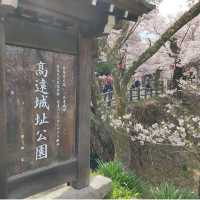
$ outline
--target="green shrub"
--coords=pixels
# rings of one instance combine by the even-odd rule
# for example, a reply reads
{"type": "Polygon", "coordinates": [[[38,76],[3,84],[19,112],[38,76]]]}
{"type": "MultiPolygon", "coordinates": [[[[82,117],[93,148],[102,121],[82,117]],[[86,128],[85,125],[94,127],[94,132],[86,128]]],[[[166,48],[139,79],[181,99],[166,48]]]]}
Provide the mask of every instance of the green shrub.
{"type": "Polygon", "coordinates": [[[110,199],[121,199],[121,198],[125,199],[129,199],[134,198],[132,197],[139,198],[140,196],[140,194],[138,193],[133,193],[135,192],[127,188],[122,186],[118,183],[117,182],[113,182],[112,185],[112,193],[107,197],[110,199]]]}
{"type": "Polygon", "coordinates": [[[133,173],[128,172],[124,172],[119,176],[118,175],[117,180],[120,184],[120,185],[134,191],[136,193],[140,193],[141,195],[144,191],[144,183],[133,173]]]}
{"type": "Polygon", "coordinates": [[[121,164],[121,163],[115,161],[113,162],[104,163],[100,161],[98,161],[98,173],[105,176],[111,178],[114,182],[118,177],[118,176],[122,174],[123,172],[123,168],[121,164]]]}
{"type": "Polygon", "coordinates": [[[185,189],[181,189],[174,186],[173,184],[164,183],[159,186],[160,187],[153,188],[151,192],[152,192],[152,198],[157,199],[198,199],[197,195],[194,193],[185,189]]]}
{"type": "Polygon", "coordinates": [[[158,187],[154,187],[150,188],[147,183],[145,183],[138,177],[132,172],[125,172],[123,168],[121,163],[116,161],[113,162],[103,163],[100,161],[98,161],[98,169],[96,173],[110,178],[112,179],[112,191],[108,198],[113,199],[117,199],[121,198],[128,199],[135,198],[139,198],[144,197],[142,198],[163,199],[198,199],[197,195],[189,190],[177,188],[172,184],[164,183],[162,184],[158,187]]]}
{"type": "MultiPolygon", "coordinates": [[[[132,172],[126,172],[124,171],[121,163],[119,162],[113,161],[115,162],[111,162],[105,163],[99,162],[98,173],[104,176],[111,178],[114,184],[113,192],[114,194],[113,195],[117,196],[123,192],[124,192],[124,195],[128,196],[130,193],[132,197],[134,196],[141,197],[144,192],[145,184],[132,172]],[[118,188],[118,190],[120,185],[120,191],[119,189],[118,193],[116,188],[118,188]]],[[[126,198],[123,196],[121,196],[121,198],[126,198]]]]}
{"type": "Polygon", "coordinates": [[[96,67],[96,72],[100,75],[102,75],[111,74],[112,70],[116,67],[112,64],[108,63],[98,63],[96,67]]]}

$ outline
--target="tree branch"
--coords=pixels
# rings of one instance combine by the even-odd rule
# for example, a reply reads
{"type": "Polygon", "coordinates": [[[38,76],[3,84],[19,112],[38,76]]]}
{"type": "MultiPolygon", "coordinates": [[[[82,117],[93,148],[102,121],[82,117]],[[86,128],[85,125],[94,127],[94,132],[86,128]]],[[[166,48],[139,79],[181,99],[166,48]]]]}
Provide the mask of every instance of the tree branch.
{"type": "Polygon", "coordinates": [[[194,18],[200,13],[200,0],[191,8],[191,9],[184,14],[169,28],[168,28],[166,32],[162,34],[160,39],[156,41],[154,45],[149,48],[143,53],[142,53],[136,61],[134,61],[132,65],[125,74],[123,78],[123,84],[126,88],[132,76],[137,68],[144,63],[156,53],[163,45],[164,44],[179,30],[186,24],[194,18]]]}

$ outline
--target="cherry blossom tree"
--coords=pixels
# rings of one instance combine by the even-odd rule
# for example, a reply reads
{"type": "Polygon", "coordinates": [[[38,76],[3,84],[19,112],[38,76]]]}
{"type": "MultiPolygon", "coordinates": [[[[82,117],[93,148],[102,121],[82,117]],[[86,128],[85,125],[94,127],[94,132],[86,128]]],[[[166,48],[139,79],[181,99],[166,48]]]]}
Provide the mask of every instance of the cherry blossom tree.
{"type": "MultiPolygon", "coordinates": [[[[129,129],[136,125],[130,123],[127,118],[131,116],[127,114],[127,94],[126,96],[128,85],[133,75],[135,74],[136,70],[150,59],[158,59],[156,54],[165,55],[165,59],[168,55],[169,48],[166,47],[166,43],[181,29],[188,30],[184,26],[193,19],[200,13],[200,1],[199,1],[194,5],[186,12],[173,23],[163,27],[158,31],[162,31],[155,34],[157,36],[154,38],[149,38],[148,42],[144,42],[139,48],[139,45],[133,45],[142,39],[135,34],[138,30],[139,25],[144,27],[144,20],[148,20],[147,16],[135,23],[130,26],[126,22],[124,25],[120,33],[120,36],[116,38],[113,44],[106,45],[103,49],[106,53],[108,61],[117,66],[121,61],[123,53],[124,46],[127,45],[127,42],[130,38],[135,36],[135,39],[131,41],[134,49],[135,56],[133,61],[128,68],[117,68],[113,71],[114,83],[114,91],[116,103],[116,109],[110,110],[105,116],[105,112],[102,116],[102,119],[109,123],[110,119],[116,131],[113,134],[113,139],[115,146],[116,155],[116,159],[118,159],[126,162],[128,167],[129,155],[128,151],[129,143],[129,129]],[[147,49],[143,52],[139,52],[144,49],[147,49]],[[126,121],[130,126],[126,126],[126,121]],[[122,144],[123,142],[123,148],[121,148],[122,144]],[[131,35],[134,34],[134,36],[131,35]]],[[[157,28],[154,26],[151,30],[155,32],[157,28]]],[[[160,128],[162,124],[157,126],[160,128]]],[[[162,62],[161,60],[158,62],[162,62]]]]}
{"type": "MultiPolygon", "coordinates": [[[[180,30],[189,22],[199,14],[200,10],[200,2],[197,2],[191,9],[185,13],[172,24],[173,25],[169,24],[169,27],[162,33],[161,33],[159,37],[155,38],[156,41],[152,41],[152,43],[146,51],[142,53],[137,49],[139,45],[135,46],[135,54],[139,53],[134,62],[132,62],[128,69],[117,69],[113,71],[114,81],[114,86],[117,105],[116,106],[117,115],[121,115],[121,116],[125,113],[126,107],[126,94],[128,85],[132,77],[138,68],[145,63],[150,59],[155,59],[155,61],[158,57],[162,58],[162,56],[156,56],[156,53],[166,54],[164,49],[166,42],[168,42],[172,36],[180,30]]],[[[129,27],[126,23],[124,26],[119,37],[115,41],[114,46],[113,44],[111,48],[109,44],[106,49],[107,58],[108,58],[110,62],[116,65],[120,62],[121,57],[120,55],[120,51],[127,43],[127,41],[130,37],[133,32],[134,34],[138,26],[137,22],[130,31],[129,27]]],[[[145,45],[141,45],[140,49],[145,49],[145,45]]],[[[140,25],[144,27],[144,25],[142,25],[143,21],[140,25]]],[[[169,61],[170,63],[169,59],[165,59],[169,61]]]]}

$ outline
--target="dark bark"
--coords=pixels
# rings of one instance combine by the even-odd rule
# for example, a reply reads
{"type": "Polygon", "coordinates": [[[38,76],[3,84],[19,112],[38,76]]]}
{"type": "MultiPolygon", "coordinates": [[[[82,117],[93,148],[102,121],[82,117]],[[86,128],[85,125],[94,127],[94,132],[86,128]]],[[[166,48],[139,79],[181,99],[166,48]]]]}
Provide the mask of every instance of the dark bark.
{"type": "Polygon", "coordinates": [[[6,113],[7,113],[6,108],[6,78],[5,59],[5,35],[4,20],[3,16],[0,15],[0,62],[0,81],[1,79],[0,86],[0,131],[1,129],[0,136],[0,162],[0,199],[3,198],[7,198],[7,193],[8,189],[7,184],[7,175],[6,171],[7,161],[6,152],[7,154],[6,141],[7,128],[6,126],[7,122],[6,121],[7,118],[6,113]]]}
{"type": "Polygon", "coordinates": [[[198,192],[198,196],[200,199],[200,178],[199,176],[199,181],[198,192]]]}

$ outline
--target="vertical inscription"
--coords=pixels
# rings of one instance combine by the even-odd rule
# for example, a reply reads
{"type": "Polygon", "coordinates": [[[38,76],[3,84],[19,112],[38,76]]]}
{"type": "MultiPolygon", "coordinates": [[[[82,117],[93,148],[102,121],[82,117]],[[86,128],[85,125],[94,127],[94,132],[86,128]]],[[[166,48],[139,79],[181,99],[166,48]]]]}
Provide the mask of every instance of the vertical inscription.
{"type": "Polygon", "coordinates": [[[63,78],[62,82],[63,80],[62,84],[63,90],[62,105],[62,111],[65,112],[67,111],[67,104],[66,89],[66,67],[67,66],[63,65],[63,78]]]}
{"type": "Polygon", "coordinates": [[[9,152],[9,156],[8,177],[15,175],[31,170],[38,169],[41,167],[47,166],[53,163],[67,160],[74,156],[74,142],[75,122],[76,100],[73,69],[75,57],[63,54],[58,54],[50,52],[18,47],[7,46],[6,66],[7,66],[6,74],[7,86],[8,105],[9,113],[13,113],[8,115],[8,138],[7,140],[9,152]]]}
{"type": "Polygon", "coordinates": [[[21,156],[20,160],[22,164],[25,160],[24,156],[25,150],[25,142],[24,138],[25,140],[25,135],[23,125],[23,120],[24,122],[23,115],[23,101],[21,106],[19,98],[17,102],[19,106],[19,114],[21,118],[20,119],[19,127],[20,135],[20,139],[21,143],[20,148],[21,152],[21,156]]]}
{"type": "Polygon", "coordinates": [[[48,157],[48,134],[47,125],[49,124],[48,115],[50,108],[48,101],[48,81],[47,83],[48,73],[47,64],[40,61],[36,66],[35,77],[36,75],[35,86],[35,97],[34,108],[36,111],[35,121],[36,139],[36,150],[35,152],[36,160],[40,160],[47,159],[48,157]]]}
{"type": "Polygon", "coordinates": [[[61,90],[60,86],[61,82],[60,72],[61,68],[60,70],[60,65],[57,65],[56,68],[57,75],[56,78],[57,76],[56,85],[56,97],[57,107],[56,122],[56,146],[58,146],[59,148],[60,144],[60,117],[61,105],[60,100],[61,90]]]}
{"type": "Polygon", "coordinates": [[[61,113],[65,113],[67,110],[67,105],[66,88],[66,67],[58,64],[56,67],[56,103],[57,107],[56,122],[56,146],[60,147],[61,127],[62,122],[61,119],[61,113]]]}

